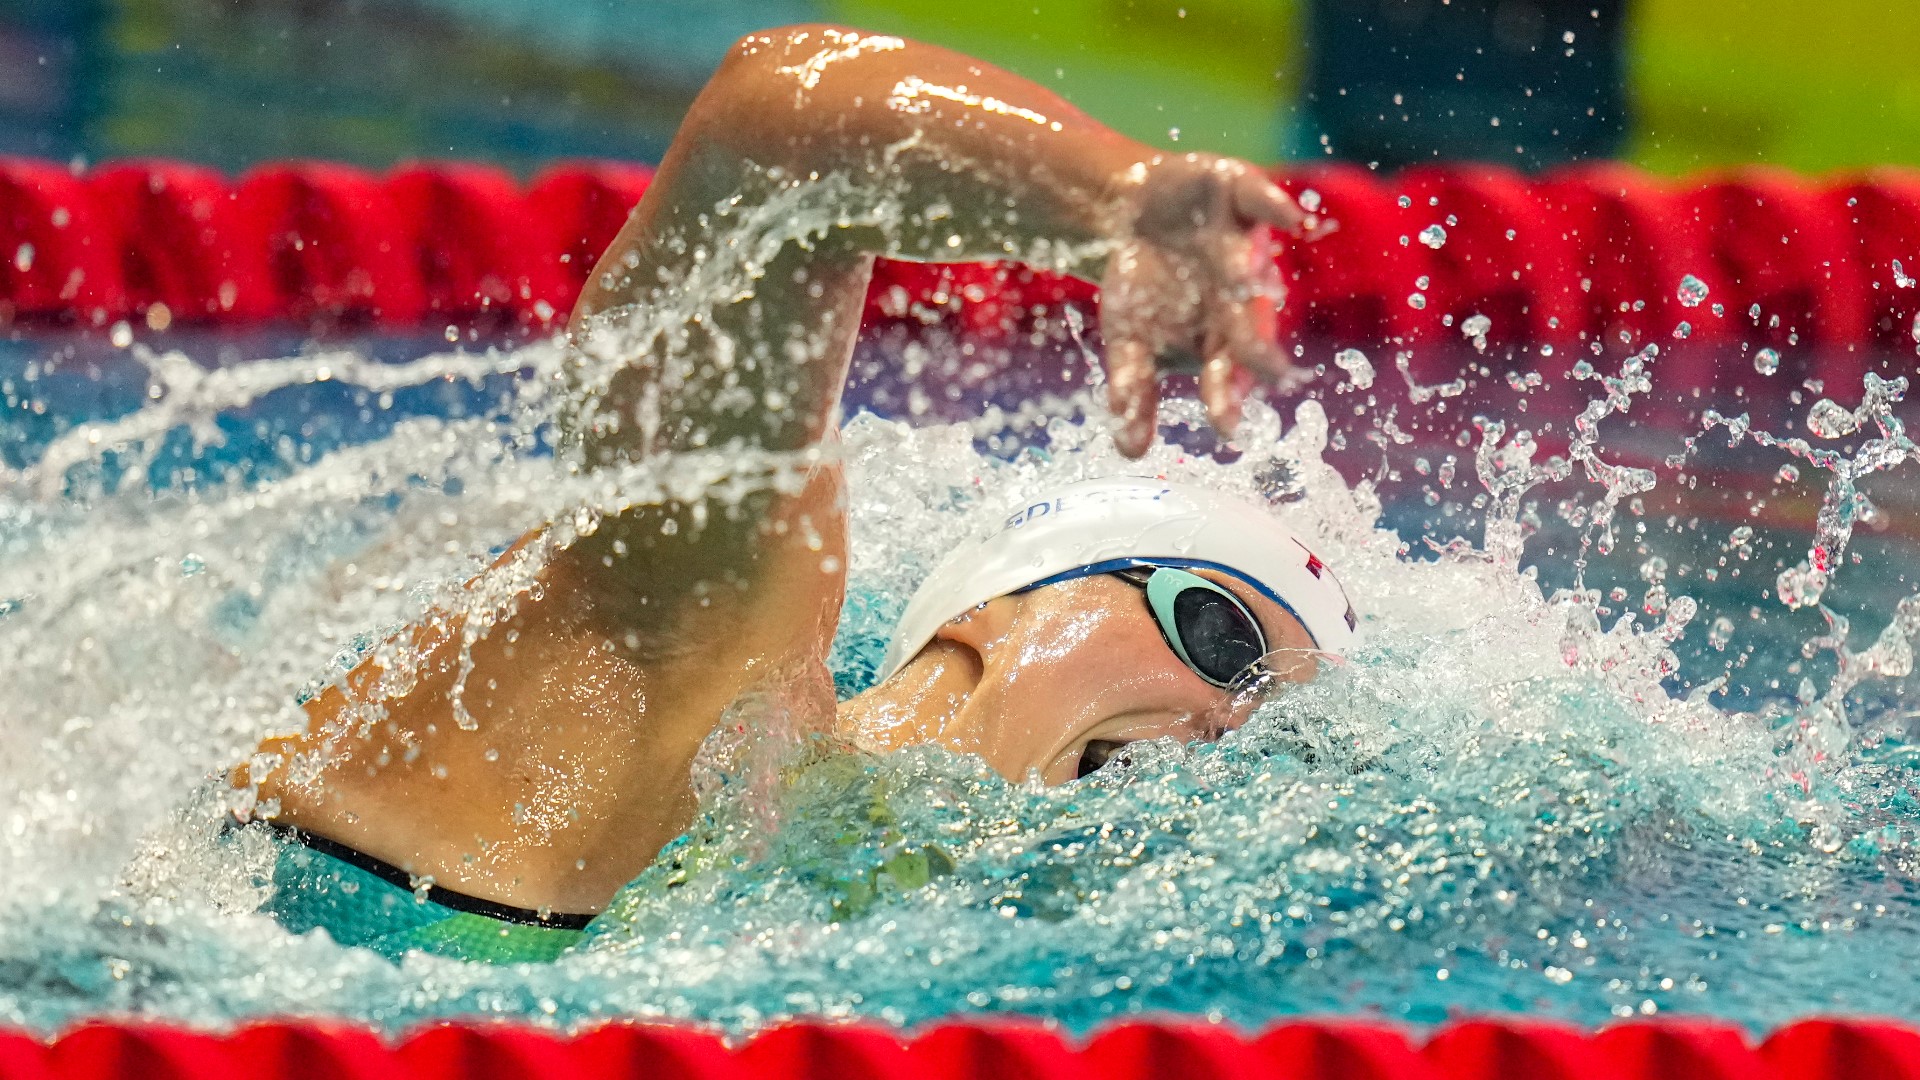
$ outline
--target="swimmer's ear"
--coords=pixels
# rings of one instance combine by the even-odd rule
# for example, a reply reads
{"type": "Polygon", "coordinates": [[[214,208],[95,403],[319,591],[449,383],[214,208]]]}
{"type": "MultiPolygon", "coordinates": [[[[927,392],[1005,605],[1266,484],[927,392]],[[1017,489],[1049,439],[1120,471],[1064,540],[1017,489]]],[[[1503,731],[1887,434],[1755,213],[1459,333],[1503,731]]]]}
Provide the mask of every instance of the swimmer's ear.
{"type": "Polygon", "coordinates": [[[948,642],[970,649],[984,660],[985,653],[992,643],[1004,637],[1011,629],[1020,604],[1018,596],[1007,595],[995,598],[948,621],[935,631],[934,640],[948,642]]]}
{"type": "Polygon", "coordinates": [[[958,671],[966,677],[969,693],[984,675],[988,650],[1009,632],[1020,603],[1016,596],[1003,596],[987,602],[947,622],[936,630],[933,637],[907,667],[928,674],[943,671],[949,674],[958,671]]]}

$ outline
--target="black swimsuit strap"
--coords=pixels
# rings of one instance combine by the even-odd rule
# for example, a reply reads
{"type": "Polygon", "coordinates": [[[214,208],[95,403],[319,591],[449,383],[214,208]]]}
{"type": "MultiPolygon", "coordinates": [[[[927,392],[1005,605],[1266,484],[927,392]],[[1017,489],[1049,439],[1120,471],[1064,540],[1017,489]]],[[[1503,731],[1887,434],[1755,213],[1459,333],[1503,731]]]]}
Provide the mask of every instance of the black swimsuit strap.
{"type": "MultiPolygon", "coordinates": [[[[443,907],[508,923],[552,929],[581,930],[596,917],[591,914],[546,912],[494,902],[433,884],[426,889],[425,900],[443,907]]],[[[417,892],[414,876],[397,866],[348,846],[291,825],[271,820],[258,820],[279,837],[358,868],[408,892],[417,892]]]]}

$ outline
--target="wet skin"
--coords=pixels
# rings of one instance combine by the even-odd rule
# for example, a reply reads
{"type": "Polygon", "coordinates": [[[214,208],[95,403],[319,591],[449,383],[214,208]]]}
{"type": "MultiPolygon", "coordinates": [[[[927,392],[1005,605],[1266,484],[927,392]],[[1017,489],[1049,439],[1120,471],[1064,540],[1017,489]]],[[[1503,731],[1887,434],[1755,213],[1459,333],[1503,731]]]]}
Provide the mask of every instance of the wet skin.
{"type": "MultiPolygon", "coordinates": [[[[1095,576],[996,599],[946,624],[924,650],[886,682],[840,706],[839,730],[870,748],[886,750],[917,743],[935,743],[978,755],[1003,776],[1020,778],[1036,772],[1049,785],[1072,780],[1102,752],[1131,741],[1170,737],[1185,741],[1214,738],[1245,720],[1231,694],[1200,679],[1165,643],[1139,589],[1110,576],[1095,576]],[[1096,757],[1085,758],[1091,743],[1096,757]]],[[[1318,667],[1312,641],[1302,624],[1284,609],[1228,575],[1199,571],[1240,598],[1260,622],[1270,650],[1266,665],[1278,680],[1306,681],[1318,667]]]]}
{"type": "MultiPolygon", "coordinates": [[[[1041,87],[944,49],[832,27],[800,26],[743,38],[695,103],[643,200],[599,264],[573,316],[575,347],[619,368],[570,435],[587,467],[623,465],[710,446],[798,454],[792,485],[754,492],[736,507],[678,502],[629,508],[551,558],[515,612],[474,643],[462,684],[461,616],[436,613],[404,633],[421,669],[407,690],[386,690],[372,660],[307,705],[308,731],[268,740],[232,780],[280,818],[476,897],[529,908],[595,912],[685,827],[693,808],[688,765],[729,706],[748,691],[772,696],[789,724],[848,733],[877,748],[930,738],[981,755],[1006,776],[1071,780],[1088,743],[1215,733],[1227,695],[1191,674],[1164,644],[1136,588],[1094,577],[995,601],[953,624],[888,684],[836,710],[824,663],[845,589],[845,508],[832,431],[874,258],[1037,259],[1101,282],[1115,441],[1136,456],[1153,440],[1161,367],[1199,364],[1201,394],[1216,425],[1230,431],[1251,381],[1287,368],[1272,339],[1278,288],[1268,248],[1274,228],[1297,232],[1313,223],[1249,164],[1202,154],[1167,155],[1113,133],[1041,87]],[[675,341],[622,337],[624,313],[682,309],[706,261],[741,258],[707,216],[721,202],[821,178],[845,184],[844,205],[900,205],[886,221],[849,216],[804,245],[785,243],[736,296],[710,297],[675,341]],[[456,687],[472,724],[454,723],[456,687]],[[371,704],[384,713],[375,723],[356,719],[371,704]]],[[[1259,616],[1274,647],[1304,648],[1305,632],[1276,606],[1224,580],[1259,616]]],[[[1284,678],[1311,676],[1304,653],[1280,653],[1284,678]]]]}

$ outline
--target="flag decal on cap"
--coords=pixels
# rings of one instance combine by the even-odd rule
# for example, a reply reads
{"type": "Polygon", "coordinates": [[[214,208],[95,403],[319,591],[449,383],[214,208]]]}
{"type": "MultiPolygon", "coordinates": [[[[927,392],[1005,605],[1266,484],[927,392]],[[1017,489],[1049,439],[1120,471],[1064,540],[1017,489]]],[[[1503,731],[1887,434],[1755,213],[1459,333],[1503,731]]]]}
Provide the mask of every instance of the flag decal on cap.
{"type": "Polygon", "coordinates": [[[1306,568],[1317,580],[1323,576],[1324,565],[1317,555],[1315,554],[1296,538],[1294,542],[1307,556],[1306,568]]]}

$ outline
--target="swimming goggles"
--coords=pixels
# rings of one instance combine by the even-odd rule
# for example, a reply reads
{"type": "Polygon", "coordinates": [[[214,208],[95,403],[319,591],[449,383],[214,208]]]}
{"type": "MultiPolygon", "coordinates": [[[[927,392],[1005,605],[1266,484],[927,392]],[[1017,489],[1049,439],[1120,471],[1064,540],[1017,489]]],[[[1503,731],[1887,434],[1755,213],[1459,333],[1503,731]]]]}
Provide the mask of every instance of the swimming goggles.
{"type": "Polygon", "coordinates": [[[1109,574],[1142,590],[1164,642],[1187,667],[1210,685],[1230,690],[1250,671],[1258,670],[1269,649],[1257,619],[1239,598],[1216,583],[1182,568],[1140,560],[1119,560],[1094,564],[1049,577],[1018,591],[1023,592],[1081,577],[1109,574]]]}

